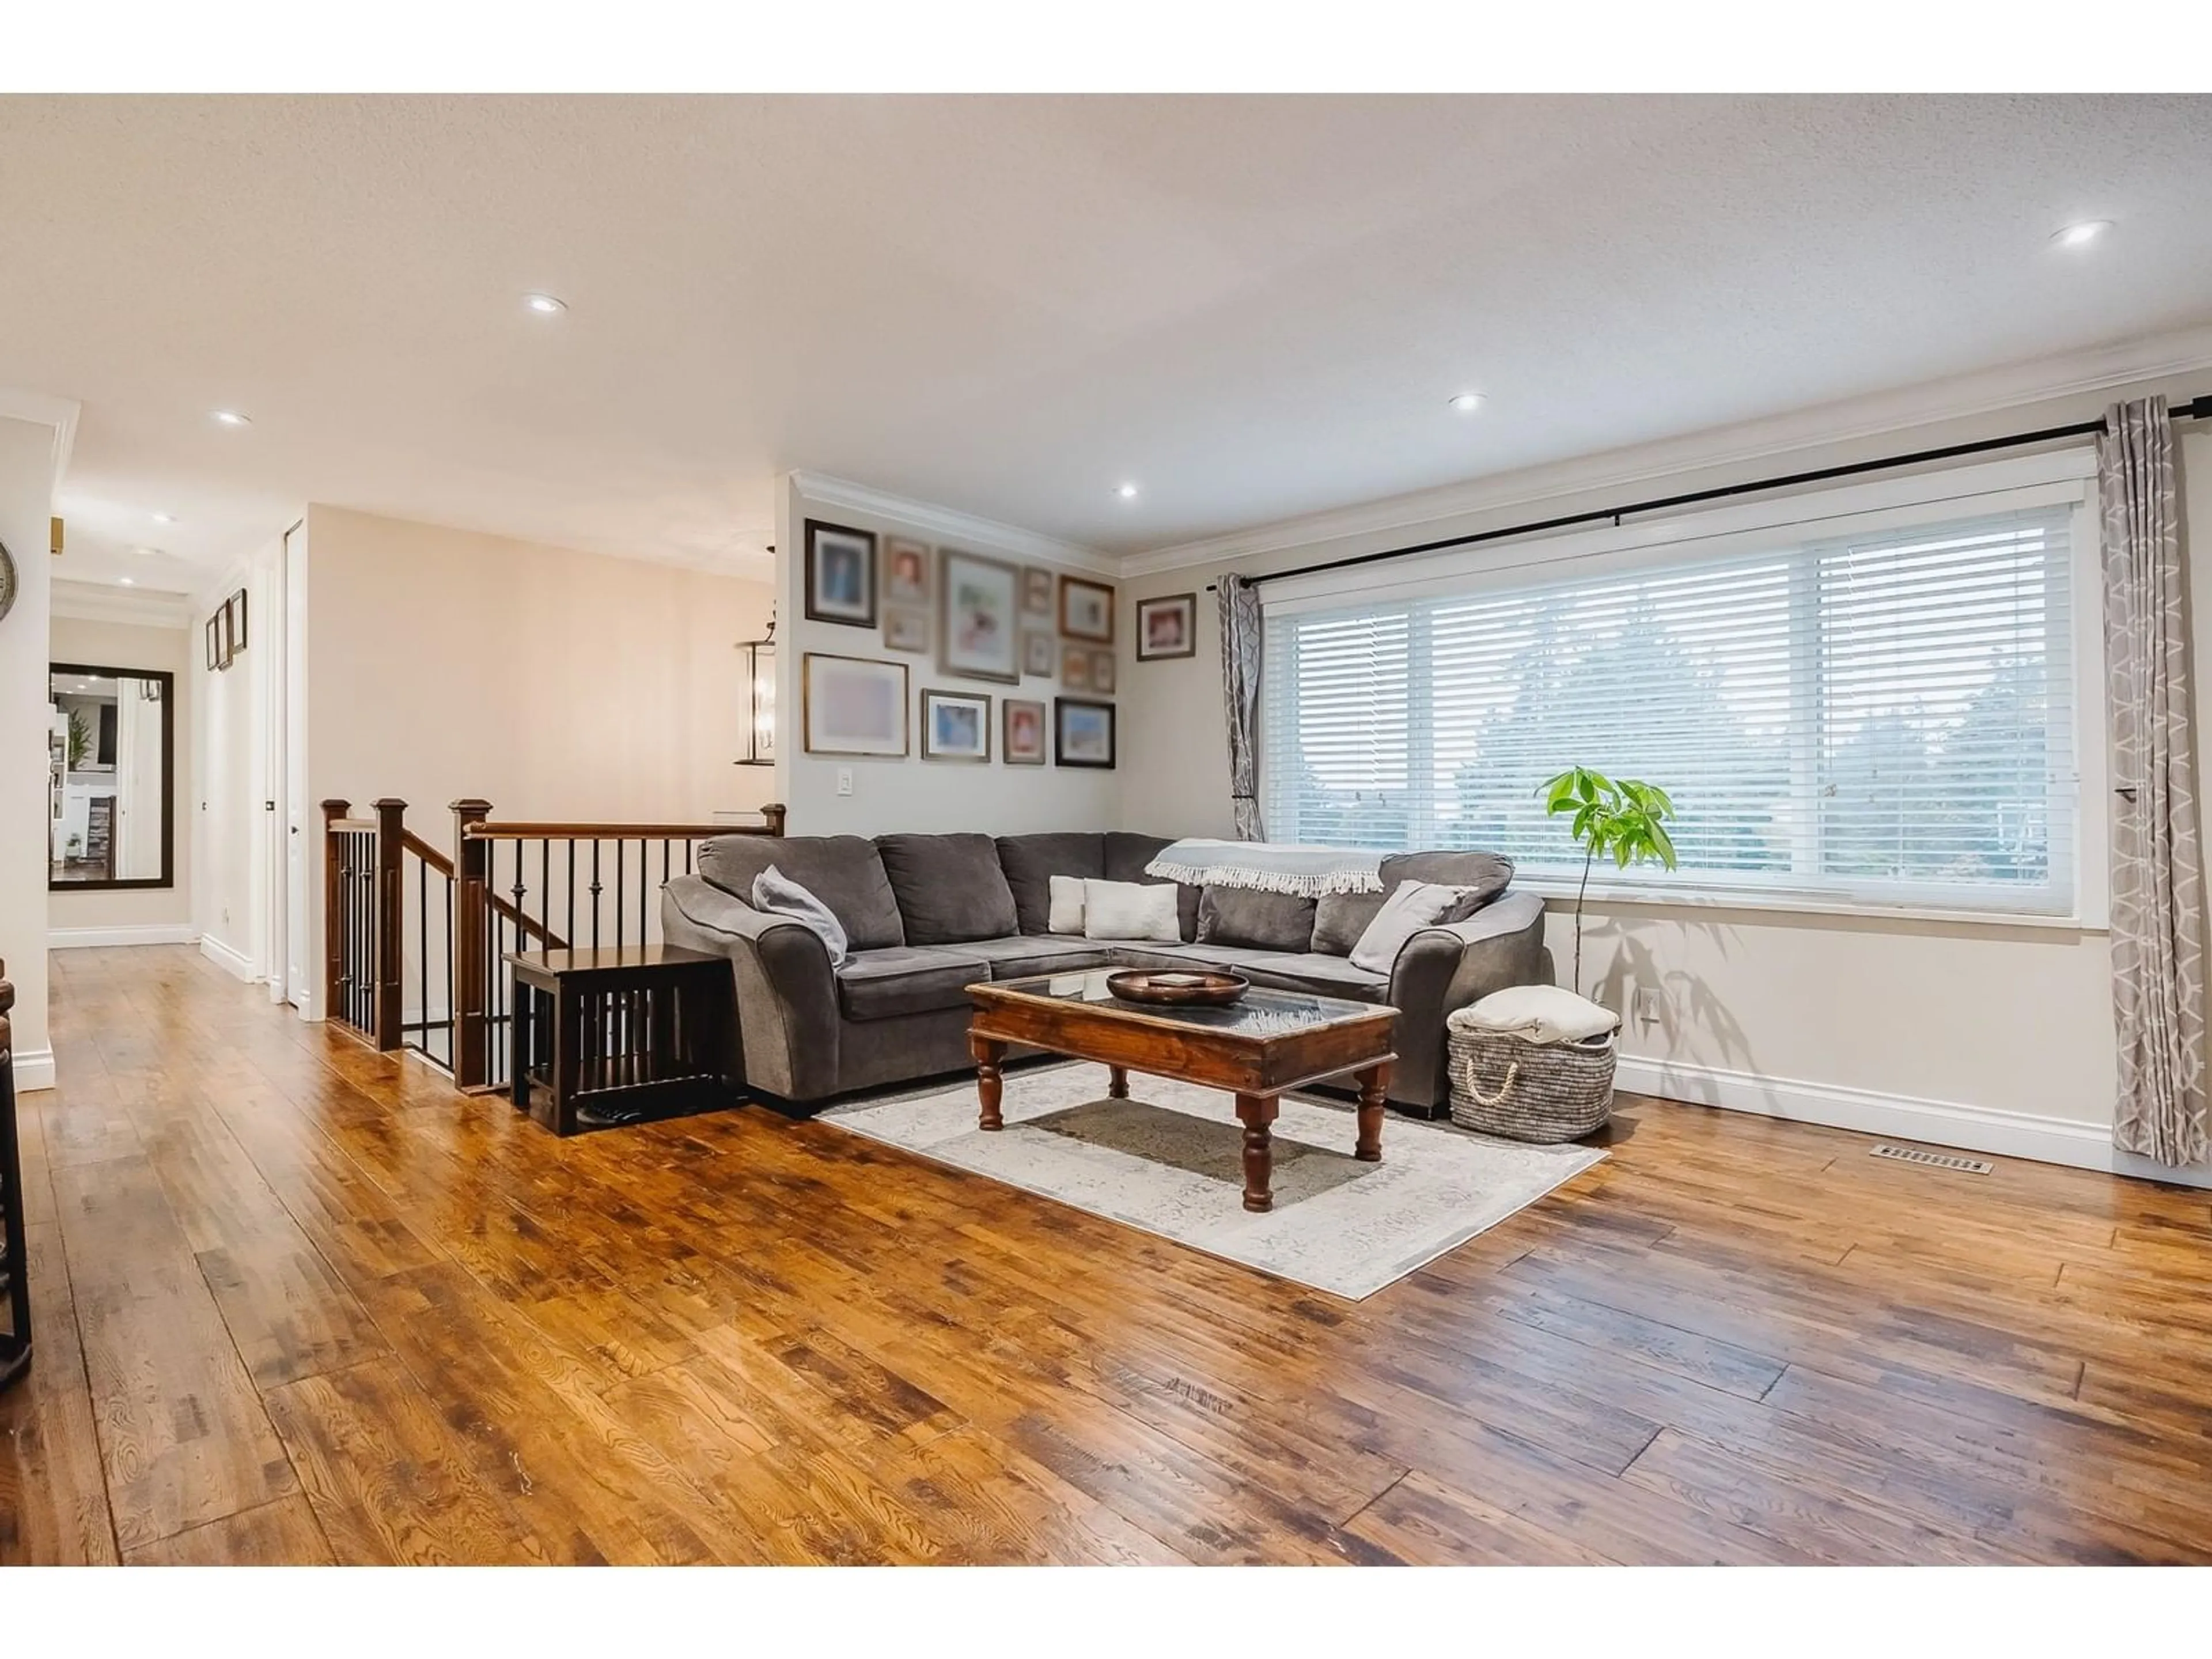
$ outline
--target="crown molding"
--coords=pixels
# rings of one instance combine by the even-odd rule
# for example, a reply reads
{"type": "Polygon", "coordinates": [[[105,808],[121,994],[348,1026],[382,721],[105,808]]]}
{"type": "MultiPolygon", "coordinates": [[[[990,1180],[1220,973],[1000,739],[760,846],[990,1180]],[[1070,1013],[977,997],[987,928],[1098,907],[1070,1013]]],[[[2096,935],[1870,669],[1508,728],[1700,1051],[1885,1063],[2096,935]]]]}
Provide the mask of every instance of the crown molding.
{"type": "Polygon", "coordinates": [[[844,479],[814,472],[796,471],[787,475],[799,495],[814,505],[902,522],[932,536],[981,550],[995,551],[1113,577],[1121,574],[1122,562],[1099,551],[1005,523],[877,489],[844,479]]]}
{"type": "Polygon", "coordinates": [[[1776,417],[1723,427],[1250,527],[1122,558],[1119,574],[1128,578],[1210,564],[1352,537],[1415,528],[1489,511],[1520,507],[1712,470],[1745,467],[1802,453],[2212,368],[2212,325],[2122,342],[2082,351],[1793,411],[1776,417]]]}
{"type": "Polygon", "coordinates": [[[0,387],[0,416],[49,426],[53,431],[50,470],[50,489],[58,491],[71,457],[82,406],[75,400],[14,388],[0,387]]]}
{"type": "Polygon", "coordinates": [[[185,593],[142,590],[126,590],[70,579],[56,578],[52,584],[52,615],[59,618],[169,629],[184,629],[191,620],[191,596],[185,593]]]}

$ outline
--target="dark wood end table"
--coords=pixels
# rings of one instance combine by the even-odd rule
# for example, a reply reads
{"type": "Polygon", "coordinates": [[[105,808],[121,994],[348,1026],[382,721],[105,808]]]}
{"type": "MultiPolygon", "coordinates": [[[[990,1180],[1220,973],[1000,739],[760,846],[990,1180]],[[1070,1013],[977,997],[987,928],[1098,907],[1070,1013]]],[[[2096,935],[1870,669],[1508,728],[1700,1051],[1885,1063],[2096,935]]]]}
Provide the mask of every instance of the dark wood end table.
{"type": "Polygon", "coordinates": [[[514,1105],[558,1135],[708,1110],[735,1103],[742,1095],[732,968],[727,957],[660,945],[507,953],[514,981],[511,1025],[510,1093],[514,1105]],[[550,1011],[550,1029],[542,1041],[534,1029],[534,1004],[542,995],[550,1011]]]}
{"type": "Polygon", "coordinates": [[[1171,1007],[1122,1001],[1107,989],[1105,969],[972,985],[970,1046],[978,1067],[981,1129],[1002,1128],[1003,1060],[1009,1046],[1020,1045],[1109,1065],[1110,1096],[1125,1098],[1130,1070],[1231,1091],[1243,1133],[1243,1208],[1255,1212],[1272,1210],[1272,1132],[1282,1093],[1351,1072],[1359,1089],[1354,1157],[1378,1163],[1396,1011],[1389,1006],[1255,988],[1237,1003],[1218,1007],[1171,1007]]]}

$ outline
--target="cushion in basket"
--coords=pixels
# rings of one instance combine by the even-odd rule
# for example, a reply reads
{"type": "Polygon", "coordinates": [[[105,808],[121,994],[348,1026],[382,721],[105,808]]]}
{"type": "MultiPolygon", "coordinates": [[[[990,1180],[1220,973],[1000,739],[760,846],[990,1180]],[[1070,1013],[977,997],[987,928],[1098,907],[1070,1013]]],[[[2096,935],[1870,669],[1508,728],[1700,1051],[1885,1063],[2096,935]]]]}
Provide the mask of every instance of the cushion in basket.
{"type": "Polygon", "coordinates": [[[1549,1044],[1577,1041],[1611,1032],[1620,1026],[1620,1017],[1612,1011],[1561,987],[1523,984],[1498,991],[1449,1016],[1448,1025],[1454,1029],[1468,1029],[1513,1035],[1532,1043],[1549,1044]]]}

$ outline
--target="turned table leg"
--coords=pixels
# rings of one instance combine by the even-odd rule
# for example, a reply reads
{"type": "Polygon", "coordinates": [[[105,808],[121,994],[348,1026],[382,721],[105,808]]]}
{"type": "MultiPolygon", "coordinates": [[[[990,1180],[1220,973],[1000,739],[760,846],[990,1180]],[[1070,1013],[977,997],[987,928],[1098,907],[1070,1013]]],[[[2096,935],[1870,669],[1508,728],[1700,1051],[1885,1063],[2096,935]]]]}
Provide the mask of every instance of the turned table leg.
{"type": "Polygon", "coordinates": [[[997,1040],[970,1035],[971,1052],[977,1064],[980,1106],[979,1128],[988,1132],[1002,1129],[1001,1103],[1003,1079],[1001,1064],[1007,1045],[997,1040]]]}
{"type": "Polygon", "coordinates": [[[1109,1066],[1109,1097],[1112,1099],[1125,1099],[1128,1097],[1127,1072],[1126,1067],[1120,1066],[1109,1066]]]}
{"type": "Polygon", "coordinates": [[[1380,1162],[1382,1158],[1380,1141],[1390,1067],[1388,1060],[1360,1070],[1356,1074],[1358,1088],[1358,1103],[1357,1110],[1357,1134],[1354,1156],[1358,1161],[1380,1162]]]}
{"type": "Polygon", "coordinates": [[[1245,1182],[1242,1206],[1249,1212],[1269,1212],[1273,1206],[1271,1187],[1273,1155],[1270,1126],[1278,1115],[1279,1102],[1277,1097],[1240,1094],[1237,1097],[1237,1114],[1244,1128],[1243,1158],[1245,1182]]]}

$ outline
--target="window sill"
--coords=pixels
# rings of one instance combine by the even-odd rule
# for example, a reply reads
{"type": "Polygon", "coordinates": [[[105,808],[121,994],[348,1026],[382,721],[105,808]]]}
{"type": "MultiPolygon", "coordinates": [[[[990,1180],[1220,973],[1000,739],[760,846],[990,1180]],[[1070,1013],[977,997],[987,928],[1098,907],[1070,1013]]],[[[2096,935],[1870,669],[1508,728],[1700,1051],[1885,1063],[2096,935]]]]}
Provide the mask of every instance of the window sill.
{"type": "MultiPolygon", "coordinates": [[[[1585,911],[1718,909],[1754,917],[1760,913],[1795,917],[1831,918],[1840,923],[1866,924],[1893,921],[2101,935],[2107,931],[2107,922],[2079,914],[2049,914],[1849,900],[1814,894],[1751,895],[1741,891],[1705,890],[1687,884],[1661,893],[1646,889],[1608,889],[1593,884],[1584,902],[1585,911]]],[[[1516,876],[1514,887],[1545,898],[1548,908],[1572,912],[1577,884],[1553,878],[1516,876]]]]}

